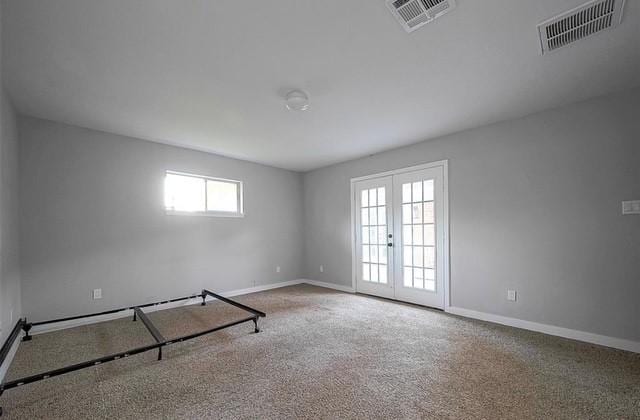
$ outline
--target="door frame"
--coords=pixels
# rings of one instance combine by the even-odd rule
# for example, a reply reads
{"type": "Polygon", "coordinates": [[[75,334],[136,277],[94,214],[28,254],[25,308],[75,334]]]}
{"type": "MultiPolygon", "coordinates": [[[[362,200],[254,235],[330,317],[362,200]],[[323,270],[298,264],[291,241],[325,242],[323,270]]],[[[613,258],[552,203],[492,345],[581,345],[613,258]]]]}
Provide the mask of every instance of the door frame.
{"type": "Polygon", "coordinates": [[[444,308],[445,312],[451,307],[450,290],[450,274],[449,211],[448,161],[449,160],[441,160],[398,169],[357,177],[350,179],[350,197],[351,209],[350,214],[352,277],[352,290],[357,293],[356,276],[356,216],[355,214],[356,210],[355,183],[361,181],[373,179],[387,176],[391,176],[430,168],[439,167],[443,167],[443,186],[444,194],[443,198],[444,248],[444,265],[443,270],[444,280],[444,308]]]}

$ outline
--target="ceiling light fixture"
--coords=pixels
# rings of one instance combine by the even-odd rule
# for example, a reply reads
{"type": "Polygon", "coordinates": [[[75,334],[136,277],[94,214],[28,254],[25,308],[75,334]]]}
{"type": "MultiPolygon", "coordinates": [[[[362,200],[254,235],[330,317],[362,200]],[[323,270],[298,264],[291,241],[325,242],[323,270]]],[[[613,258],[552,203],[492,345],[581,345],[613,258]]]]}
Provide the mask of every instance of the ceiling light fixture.
{"type": "Polygon", "coordinates": [[[291,91],[286,94],[286,108],[291,111],[307,111],[309,108],[309,99],[306,93],[300,90],[296,89],[291,91]]]}

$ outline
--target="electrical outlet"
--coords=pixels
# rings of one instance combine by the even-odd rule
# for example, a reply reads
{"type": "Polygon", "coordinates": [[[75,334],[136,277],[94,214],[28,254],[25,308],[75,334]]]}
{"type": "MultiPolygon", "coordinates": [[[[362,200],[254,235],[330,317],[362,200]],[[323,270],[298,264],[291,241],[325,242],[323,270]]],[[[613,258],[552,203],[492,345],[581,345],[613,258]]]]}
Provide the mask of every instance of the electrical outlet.
{"type": "Polygon", "coordinates": [[[516,291],[514,290],[507,290],[507,300],[512,301],[516,301],[517,295],[516,291]]]}
{"type": "Polygon", "coordinates": [[[102,289],[94,289],[92,293],[92,297],[94,300],[101,299],[102,297],[102,289]]]}
{"type": "Polygon", "coordinates": [[[322,264],[321,266],[320,264],[319,270],[322,274],[324,272],[324,268],[322,264]]]}
{"type": "Polygon", "coordinates": [[[281,272],[281,268],[282,267],[278,266],[276,268],[276,273],[280,273],[281,272]]]}

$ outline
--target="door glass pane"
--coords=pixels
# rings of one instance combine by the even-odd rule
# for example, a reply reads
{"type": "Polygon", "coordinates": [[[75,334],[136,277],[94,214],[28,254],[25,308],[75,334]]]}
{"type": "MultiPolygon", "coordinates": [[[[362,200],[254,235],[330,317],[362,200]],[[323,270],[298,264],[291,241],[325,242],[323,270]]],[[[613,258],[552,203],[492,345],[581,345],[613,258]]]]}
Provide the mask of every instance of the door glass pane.
{"type": "Polygon", "coordinates": [[[361,193],[361,207],[367,207],[369,206],[368,201],[369,203],[368,196],[368,190],[362,190],[361,193]]]}
{"type": "Polygon", "coordinates": [[[370,234],[369,239],[370,240],[370,244],[376,244],[377,242],[377,227],[370,227],[369,230],[370,234]]]}
{"type": "Polygon", "coordinates": [[[387,247],[386,245],[382,245],[378,247],[378,254],[379,262],[383,264],[385,264],[388,262],[387,257],[387,247]]]}
{"type": "Polygon", "coordinates": [[[430,202],[425,202],[424,205],[424,213],[423,222],[426,223],[435,223],[434,206],[434,202],[432,201],[430,202]]]}
{"type": "Polygon", "coordinates": [[[361,211],[361,223],[364,227],[365,226],[369,225],[369,209],[365,208],[364,207],[361,211]]]}
{"type": "Polygon", "coordinates": [[[426,245],[435,246],[435,225],[431,224],[427,225],[424,225],[424,244],[426,245]]]}
{"type": "Polygon", "coordinates": [[[380,268],[379,275],[379,282],[383,284],[386,284],[388,280],[387,277],[388,266],[386,265],[380,265],[379,268],[380,268]]]}
{"type": "Polygon", "coordinates": [[[413,249],[413,266],[416,267],[423,267],[423,255],[424,257],[423,249],[422,247],[414,246],[413,249]]]}
{"type": "Polygon", "coordinates": [[[412,204],[412,215],[413,215],[412,219],[412,223],[415,224],[421,224],[422,222],[422,216],[423,214],[422,203],[414,203],[416,204],[412,204]]]}
{"type": "Polygon", "coordinates": [[[368,245],[363,245],[362,248],[362,261],[365,262],[370,262],[370,246],[368,245]]]}
{"type": "Polygon", "coordinates": [[[424,273],[423,275],[424,270],[421,268],[413,268],[413,279],[414,277],[413,287],[422,289],[423,287],[424,289],[424,273]]]}
{"type": "Polygon", "coordinates": [[[380,225],[386,225],[387,222],[386,217],[386,206],[381,206],[377,208],[377,224],[380,225]]]}
{"type": "Polygon", "coordinates": [[[403,248],[403,258],[404,266],[412,266],[412,247],[410,246],[406,246],[404,247],[403,248]]]}
{"type": "Polygon", "coordinates": [[[377,206],[377,190],[375,189],[370,189],[369,192],[369,205],[373,207],[373,206],[377,206]]]}
{"type": "Polygon", "coordinates": [[[378,206],[382,206],[386,205],[385,188],[383,187],[377,189],[377,204],[378,206]]]}
{"type": "Polygon", "coordinates": [[[405,203],[411,203],[411,183],[407,183],[402,185],[402,202],[405,203]]]}
{"type": "Polygon", "coordinates": [[[378,224],[377,215],[377,208],[374,207],[369,209],[369,224],[372,225],[376,225],[378,224]]]}
{"type": "Polygon", "coordinates": [[[413,185],[412,192],[413,190],[412,202],[422,202],[422,182],[414,182],[413,185]]]}
{"type": "Polygon", "coordinates": [[[371,281],[377,283],[379,275],[378,277],[379,271],[378,273],[378,268],[377,264],[371,264],[371,281]]]}
{"type": "Polygon", "coordinates": [[[435,247],[425,247],[424,250],[424,266],[428,268],[435,268],[435,247]]]}
{"type": "Polygon", "coordinates": [[[423,226],[421,225],[413,225],[413,245],[423,245],[423,226]]]}
{"type": "Polygon", "coordinates": [[[432,290],[435,283],[435,234],[434,193],[434,179],[402,184],[402,201],[409,204],[402,204],[402,220],[403,226],[402,230],[403,274],[403,284],[407,287],[411,287],[426,290],[432,290]]]}
{"type": "Polygon", "coordinates": [[[378,246],[372,246],[370,247],[371,257],[371,262],[374,263],[378,263],[378,246]]]}
{"type": "Polygon", "coordinates": [[[424,201],[433,201],[434,199],[434,181],[435,180],[431,179],[429,180],[425,180],[423,184],[424,186],[424,201]]]}
{"type": "Polygon", "coordinates": [[[364,244],[368,244],[370,243],[369,238],[369,228],[365,226],[365,227],[362,228],[362,243],[364,244]]]}
{"type": "Polygon", "coordinates": [[[363,263],[363,265],[362,276],[363,280],[368,281],[370,280],[370,269],[369,271],[370,264],[366,263],[363,263]]]}
{"type": "Polygon", "coordinates": [[[403,245],[407,246],[412,244],[412,226],[410,225],[406,225],[404,226],[403,227],[403,234],[402,241],[403,245]]]}
{"type": "Polygon", "coordinates": [[[387,243],[387,239],[386,226],[379,226],[378,229],[378,244],[385,244],[387,243]]]}
{"type": "Polygon", "coordinates": [[[404,267],[403,270],[404,276],[403,283],[405,287],[412,287],[413,285],[413,271],[411,267],[404,267]]]}
{"type": "Polygon", "coordinates": [[[403,216],[402,217],[402,223],[405,224],[411,224],[412,222],[411,208],[411,204],[403,204],[402,209],[403,216]]]}

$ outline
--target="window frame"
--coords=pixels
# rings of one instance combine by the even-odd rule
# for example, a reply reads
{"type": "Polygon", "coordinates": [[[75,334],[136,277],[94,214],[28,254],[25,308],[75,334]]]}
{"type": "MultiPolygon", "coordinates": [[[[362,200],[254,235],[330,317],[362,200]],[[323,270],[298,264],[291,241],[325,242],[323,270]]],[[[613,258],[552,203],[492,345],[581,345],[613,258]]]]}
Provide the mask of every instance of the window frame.
{"type": "MultiPolygon", "coordinates": [[[[243,199],[244,191],[243,181],[231,179],[215,177],[184,172],[171,170],[165,170],[165,181],[168,174],[174,175],[183,176],[201,179],[205,181],[204,196],[204,200],[205,210],[208,202],[206,180],[207,181],[214,181],[234,184],[237,185],[237,197],[238,211],[231,212],[215,210],[195,211],[189,211],[175,210],[168,208],[164,204],[165,214],[167,215],[180,216],[198,216],[211,217],[234,218],[242,218],[245,216],[243,199]]],[[[163,189],[164,194],[166,194],[166,189],[163,189]]],[[[166,188],[166,183],[163,187],[166,188]]]]}

